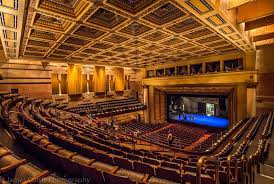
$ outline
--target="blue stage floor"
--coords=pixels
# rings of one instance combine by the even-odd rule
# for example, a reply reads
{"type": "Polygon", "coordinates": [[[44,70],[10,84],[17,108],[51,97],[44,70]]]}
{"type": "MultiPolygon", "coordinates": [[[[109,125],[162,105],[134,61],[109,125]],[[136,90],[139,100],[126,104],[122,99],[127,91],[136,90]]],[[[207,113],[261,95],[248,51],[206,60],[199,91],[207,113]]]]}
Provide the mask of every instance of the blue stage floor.
{"type": "Polygon", "coordinates": [[[229,120],[228,119],[214,116],[210,116],[198,114],[192,114],[193,117],[194,115],[194,119],[190,119],[190,114],[186,114],[186,120],[185,118],[184,120],[182,115],[180,115],[180,120],[178,114],[176,114],[171,115],[170,119],[172,119],[185,122],[188,123],[192,123],[207,126],[221,128],[227,128],[229,124],[229,120]]]}

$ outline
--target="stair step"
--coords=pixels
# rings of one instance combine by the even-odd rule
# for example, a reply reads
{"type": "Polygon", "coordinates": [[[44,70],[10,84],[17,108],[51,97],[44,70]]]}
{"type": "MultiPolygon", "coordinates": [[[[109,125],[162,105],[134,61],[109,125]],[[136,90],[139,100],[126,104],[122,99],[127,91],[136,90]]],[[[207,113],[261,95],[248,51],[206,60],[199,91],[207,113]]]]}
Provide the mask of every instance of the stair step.
{"type": "MultiPolygon", "coordinates": [[[[274,178],[274,167],[266,164],[262,165],[264,164],[261,164],[261,174],[274,178]]],[[[273,182],[274,184],[274,181],[273,182]]]]}
{"type": "Polygon", "coordinates": [[[258,184],[273,184],[274,182],[274,178],[271,177],[263,174],[256,174],[255,183],[258,184]]]}

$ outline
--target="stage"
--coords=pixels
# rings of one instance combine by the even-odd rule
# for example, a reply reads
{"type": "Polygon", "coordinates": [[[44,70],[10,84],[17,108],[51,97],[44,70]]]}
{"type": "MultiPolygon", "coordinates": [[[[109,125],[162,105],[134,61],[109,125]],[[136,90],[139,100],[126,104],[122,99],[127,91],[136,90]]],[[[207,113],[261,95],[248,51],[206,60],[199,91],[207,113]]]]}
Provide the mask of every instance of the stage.
{"type": "Polygon", "coordinates": [[[180,119],[178,113],[171,113],[169,117],[170,120],[176,120],[183,123],[190,123],[195,124],[212,127],[221,128],[227,128],[229,124],[229,120],[225,118],[213,116],[204,115],[200,114],[184,114],[186,115],[186,119],[184,118],[182,114],[180,114],[180,119]],[[192,116],[193,118],[190,117],[192,116]]]}

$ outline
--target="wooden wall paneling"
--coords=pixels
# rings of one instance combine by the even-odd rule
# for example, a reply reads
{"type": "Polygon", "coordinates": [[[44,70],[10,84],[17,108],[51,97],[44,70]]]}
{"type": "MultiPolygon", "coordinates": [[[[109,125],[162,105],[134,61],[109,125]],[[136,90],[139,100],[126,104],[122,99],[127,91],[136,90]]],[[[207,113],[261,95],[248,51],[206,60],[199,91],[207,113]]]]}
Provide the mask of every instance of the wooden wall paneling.
{"type": "Polygon", "coordinates": [[[51,81],[52,91],[52,95],[59,94],[59,87],[58,74],[56,73],[52,73],[51,76],[51,81]]]}
{"type": "Polygon", "coordinates": [[[88,91],[87,88],[88,87],[87,84],[87,74],[82,74],[82,92],[85,93],[88,91]]]}
{"type": "Polygon", "coordinates": [[[155,120],[157,120],[157,121],[161,119],[160,106],[160,94],[159,90],[155,90],[154,102],[155,106],[154,105],[155,109],[155,120]]]}
{"type": "Polygon", "coordinates": [[[118,67],[114,69],[115,73],[115,91],[124,91],[124,85],[125,81],[124,74],[124,68],[118,68],[118,67]]]}
{"type": "Polygon", "coordinates": [[[67,80],[67,74],[61,74],[61,82],[60,80],[61,88],[61,93],[63,94],[67,94],[68,92],[67,87],[68,89],[67,80]]]}
{"type": "Polygon", "coordinates": [[[82,92],[82,65],[76,64],[68,64],[67,71],[68,90],[68,94],[81,94],[82,92]]]}
{"type": "Polygon", "coordinates": [[[95,66],[94,78],[95,82],[95,92],[105,92],[106,90],[106,76],[105,67],[103,66],[95,66]]]}
{"type": "Polygon", "coordinates": [[[95,84],[94,75],[89,75],[89,82],[88,80],[89,86],[89,92],[94,92],[95,90],[95,84]]]}

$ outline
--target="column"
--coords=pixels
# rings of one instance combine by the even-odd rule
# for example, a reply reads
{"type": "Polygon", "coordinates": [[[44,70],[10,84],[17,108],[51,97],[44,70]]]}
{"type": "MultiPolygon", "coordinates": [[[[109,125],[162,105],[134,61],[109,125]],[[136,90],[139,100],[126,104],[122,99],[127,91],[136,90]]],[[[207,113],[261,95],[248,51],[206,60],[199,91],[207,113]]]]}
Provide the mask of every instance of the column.
{"type": "Polygon", "coordinates": [[[237,122],[245,118],[246,118],[247,112],[247,94],[246,89],[247,89],[245,84],[239,84],[237,87],[237,116],[237,122]]]}
{"type": "Polygon", "coordinates": [[[87,78],[86,84],[87,90],[88,95],[89,93],[89,83],[90,77],[89,79],[89,74],[86,74],[87,78]]]}
{"type": "Polygon", "coordinates": [[[249,83],[251,84],[247,84],[247,117],[251,117],[256,116],[256,83],[249,83]]]}
{"type": "Polygon", "coordinates": [[[143,97],[144,102],[143,102],[146,107],[147,107],[145,111],[144,109],[144,119],[145,123],[149,123],[149,105],[148,90],[148,86],[143,86],[143,93],[144,99],[143,97]]]}
{"type": "Polygon", "coordinates": [[[149,86],[149,111],[150,123],[155,123],[155,107],[154,103],[155,99],[155,90],[154,86],[149,86]]]}
{"type": "Polygon", "coordinates": [[[204,62],[202,62],[202,73],[205,74],[206,72],[206,63],[204,62]]]}
{"type": "Polygon", "coordinates": [[[220,72],[223,72],[224,70],[224,60],[222,59],[220,59],[220,72]]]}
{"type": "Polygon", "coordinates": [[[58,82],[58,87],[59,95],[62,95],[61,84],[61,74],[57,74],[58,82]]]}

